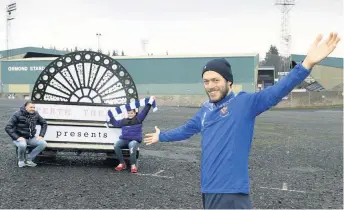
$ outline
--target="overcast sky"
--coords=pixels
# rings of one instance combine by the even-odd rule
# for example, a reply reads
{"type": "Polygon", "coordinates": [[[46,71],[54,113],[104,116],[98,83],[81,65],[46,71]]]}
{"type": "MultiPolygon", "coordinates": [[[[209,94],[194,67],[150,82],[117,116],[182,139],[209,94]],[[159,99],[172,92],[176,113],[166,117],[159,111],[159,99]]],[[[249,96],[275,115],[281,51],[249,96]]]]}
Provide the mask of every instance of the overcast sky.
{"type": "MultiPolygon", "coordinates": [[[[59,48],[90,48],[97,49],[97,32],[101,32],[100,45],[104,53],[114,49],[123,49],[128,55],[138,55],[143,53],[140,39],[148,39],[149,43],[146,47],[148,51],[156,55],[163,54],[168,50],[170,54],[190,54],[235,53],[261,53],[260,58],[264,57],[271,44],[279,46],[281,15],[280,8],[274,5],[275,0],[140,0],[60,0],[56,1],[48,0],[16,0],[17,8],[10,29],[10,41],[9,48],[14,48],[30,46],[45,47],[55,46],[59,48]]],[[[327,36],[330,31],[339,31],[343,37],[343,0],[296,0],[296,4],[290,11],[290,29],[292,37],[291,53],[306,54],[308,48],[318,33],[322,33],[327,36]]],[[[0,24],[0,50],[6,49],[6,5],[15,2],[12,0],[0,0],[0,16],[2,20],[0,24]]],[[[344,39],[332,56],[344,57],[344,39]]]]}

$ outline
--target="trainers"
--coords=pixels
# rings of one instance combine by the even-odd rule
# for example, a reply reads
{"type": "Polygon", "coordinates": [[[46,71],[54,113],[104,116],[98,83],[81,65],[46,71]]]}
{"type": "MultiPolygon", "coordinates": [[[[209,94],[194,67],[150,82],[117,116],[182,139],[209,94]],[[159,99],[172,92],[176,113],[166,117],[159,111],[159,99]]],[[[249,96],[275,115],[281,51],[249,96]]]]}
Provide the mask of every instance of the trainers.
{"type": "Polygon", "coordinates": [[[21,169],[21,167],[25,167],[26,165],[24,161],[18,161],[18,165],[21,169]]]}
{"type": "Polygon", "coordinates": [[[131,168],[131,173],[137,173],[137,167],[134,165],[132,165],[131,168]]]}
{"type": "Polygon", "coordinates": [[[38,165],[30,160],[28,160],[27,162],[26,160],[26,165],[32,167],[34,167],[38,165]]]}
{"type": "Polygon", "coordinates": [[[117,171],[121,171],[125,169],[126,169],[126,165],[124,164],[120,164],[114,169],[117,171]]]}

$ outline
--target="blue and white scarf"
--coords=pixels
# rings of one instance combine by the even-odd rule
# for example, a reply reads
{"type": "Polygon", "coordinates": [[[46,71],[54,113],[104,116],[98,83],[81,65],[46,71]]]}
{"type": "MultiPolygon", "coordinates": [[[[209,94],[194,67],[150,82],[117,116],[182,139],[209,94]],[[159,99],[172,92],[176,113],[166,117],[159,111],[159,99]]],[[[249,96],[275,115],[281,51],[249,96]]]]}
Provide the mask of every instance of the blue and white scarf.
{"type": "MultiPolygon", "coordinates": [[[[128,117],[128,111],[135,109],[137,113],[139,107],[143,107],[147,105],[147,104],[151,104],[154,112],[158,110],[156,103],[156,101],[152,98],[154,97],[148,97],[138,100],[136,100],[128,104],[115,107],[109,110],[110,113],[114,116],[116,120],[120,120],[128,117]]],[[[107,115],[106,120],[106,127],[110,121],[110,117],[111,116],[107,115]]]]}

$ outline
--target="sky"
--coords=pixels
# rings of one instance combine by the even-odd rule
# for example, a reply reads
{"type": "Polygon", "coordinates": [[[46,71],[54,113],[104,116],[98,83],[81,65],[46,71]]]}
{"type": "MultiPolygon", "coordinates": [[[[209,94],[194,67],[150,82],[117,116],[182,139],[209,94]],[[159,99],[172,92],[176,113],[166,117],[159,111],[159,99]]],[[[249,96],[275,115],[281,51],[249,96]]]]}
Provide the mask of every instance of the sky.
{"type": "MultiPolygon", "coordinates": [[[[263,59],[271,44],[280,49],[281,22],[282,18],[281,7],[275,5],[275,0],[181,0],[96,0],[60,0],[56,1],[46,0],[0,0],[0,40],[0,50],[6,50],[6,6],[11,3],[16,2],[17,8],[13,16],[15,19],[11,21],[9,32],[9,49],[31,46],[48,48],[54,46],[58,49],[79,47],[77,48],[98,50],[98,40],[97,33],[101,33],[99,41],[100,47],[104,53],[115,49],[124,50],[125,54],[134,56],[150,53],[162,56],[167,50],[170,55],[260,53],[260,59],[263,59]],[[142,47],[141,40],[148,40],[145,53],[142,47]]],[[[292,37],[290,53],[295,54],[306,54],[315,37],[320,33],[327,37],[332,30],[338,32],[343,39],[339,46],[330,56],[343,57],[344,53],[344,35],[343,0],[296,0],[289,13],[289,30],[292,37]]]]}

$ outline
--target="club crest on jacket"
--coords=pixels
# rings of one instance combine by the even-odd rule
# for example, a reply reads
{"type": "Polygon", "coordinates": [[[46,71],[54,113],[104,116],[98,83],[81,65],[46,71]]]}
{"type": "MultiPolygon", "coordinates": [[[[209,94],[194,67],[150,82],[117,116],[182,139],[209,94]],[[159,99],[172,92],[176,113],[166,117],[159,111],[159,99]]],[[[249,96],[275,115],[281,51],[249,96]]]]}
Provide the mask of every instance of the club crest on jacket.
{"type": "Polygon", "coordinates": [[[223,118],[224,117],[228,115],[228,106],[229,105],[225,106],[224,107],[220,109],[220,114],[223,118]]]}

